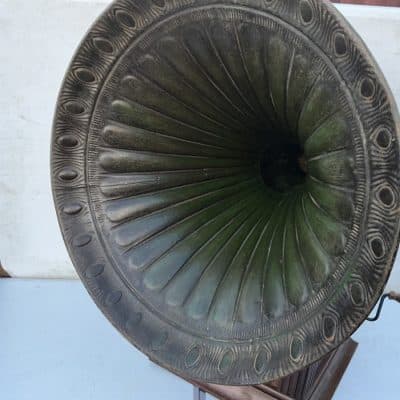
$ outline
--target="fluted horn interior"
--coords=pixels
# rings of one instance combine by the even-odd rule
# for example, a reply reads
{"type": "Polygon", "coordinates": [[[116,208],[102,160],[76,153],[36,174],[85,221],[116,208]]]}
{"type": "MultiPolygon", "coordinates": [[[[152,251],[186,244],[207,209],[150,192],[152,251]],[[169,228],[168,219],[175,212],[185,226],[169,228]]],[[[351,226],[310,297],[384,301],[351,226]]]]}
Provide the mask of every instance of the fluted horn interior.
{"type": "Polygon", "coordinates": [[[344,251],[348,226],[351,222],[353,181],[351,139],[345,111],[341,105],[342,93],[334,76],[315,54],[299,40],[289,40],[260,26],[226,21],[201,23],[198,27],[187,26],[178,36],[172,30],[121,70],[118,93],[110,104],[110,111],[102,135],[103,149],[98,160],[103,170],[100,186],[105,199],[105,214],[111,223],[110,234],[124,260],[126,275],[139,276],[143,290],[154,292],[161,303],[196,320],[205,319],[220,325],[240,323],[254,324],[262,320],[281,317],[307,301],[324,283],[335,268],[336,260],[344,251]]]}

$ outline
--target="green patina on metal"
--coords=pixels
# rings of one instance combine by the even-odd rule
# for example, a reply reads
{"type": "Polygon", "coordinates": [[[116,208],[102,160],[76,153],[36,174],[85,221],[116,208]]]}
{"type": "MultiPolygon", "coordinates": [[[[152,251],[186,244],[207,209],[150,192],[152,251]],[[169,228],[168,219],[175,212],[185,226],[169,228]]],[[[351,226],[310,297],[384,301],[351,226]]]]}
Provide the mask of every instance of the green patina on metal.
{"type": "Polygon", "coordinates": [[[55,123],[52,153],[53,188],[60,221],[74,263],[96,302],[113,322],[133,343],[160,364],[186,377],[219,383],[250,384],[281,377],[316,360],[345,340],[365,318],[382,290],[392,264],[398,238],[399,172],[398,117],[388,88],[363,44],[332,6],[322,1],[197,1],[141,2],[117,0],[89,32],[70,68],[60,96],[55,123]]]}

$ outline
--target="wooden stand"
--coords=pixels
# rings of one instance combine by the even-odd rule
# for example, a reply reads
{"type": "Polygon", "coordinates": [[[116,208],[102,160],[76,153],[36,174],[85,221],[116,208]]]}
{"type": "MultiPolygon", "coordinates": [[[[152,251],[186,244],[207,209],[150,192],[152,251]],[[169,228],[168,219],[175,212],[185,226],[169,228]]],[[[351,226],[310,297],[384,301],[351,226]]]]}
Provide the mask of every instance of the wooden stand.
{"type": "Polygon", "coordinates": [[[190,382],[195,386],[221,400],[328,400],[332,399],[333,395],[341,380],[351,360],[358,345],[355,341],[349,339],[337,349],[319,361],[302,370],[282,379],[261,385],[240,387],[236,386],[227,386],[194,382],[190,382]]]}

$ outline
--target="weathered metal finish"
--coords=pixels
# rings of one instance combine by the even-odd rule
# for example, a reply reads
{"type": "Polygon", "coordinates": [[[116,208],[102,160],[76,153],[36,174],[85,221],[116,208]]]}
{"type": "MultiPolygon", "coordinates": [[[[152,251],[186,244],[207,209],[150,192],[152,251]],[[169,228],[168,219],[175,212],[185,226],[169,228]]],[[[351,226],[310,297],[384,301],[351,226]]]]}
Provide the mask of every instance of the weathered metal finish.
{"type": "Polygon", "coordinates": [[[55,119],[52,150],[53,190],[61,228],[76,269],[99,307],[131,342],[158,363],[190,379],[229,384],[256,384],[281,377],[312,363],[343,342],[365,318],[383,290],[397,249],[399,228],[399,122],[394,102],[380,71],[360,39],[329,3],[315,0],[288,1],[276,0],[175,0],[119,1],[114,2],[88,33],[71,64],[60,95],[55,119]]]}
{"type": "Polygon", "coordinates": [[[331,400],[357,348],[358,344],[351,339],[348,339],[336,349],[318,361],[301,370],[281,379],[262,384],[250,386],[232,386],[211,384],[202,382],[196,384],[203,389],[203,390],[221,400],[327,400],[331,400]]]}

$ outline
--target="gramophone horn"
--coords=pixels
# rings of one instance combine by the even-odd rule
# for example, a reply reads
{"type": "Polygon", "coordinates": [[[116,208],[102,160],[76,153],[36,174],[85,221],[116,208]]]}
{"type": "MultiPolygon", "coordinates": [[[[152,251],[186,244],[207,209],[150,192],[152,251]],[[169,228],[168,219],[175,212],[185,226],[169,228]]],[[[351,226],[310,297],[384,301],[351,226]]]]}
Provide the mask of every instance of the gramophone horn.
{"type": "Polygon", "coordinates": [[[188,378],[219,383],[252,384],[282,377],[316,360],[343,342],[361,324],[379,297],[390,272],[398,244],[400,199],[399,122],[392,96],[376,64],[358,36],[331,5],[321,0],[284,1],[280,0],[120,0],[113,3],[87,34],[68,70],[57,105],[52,146],[52,176],[55,201],[64,238],[76,268],[91,295],[112,323],[136,346],[161,365],[188,378]]]}

